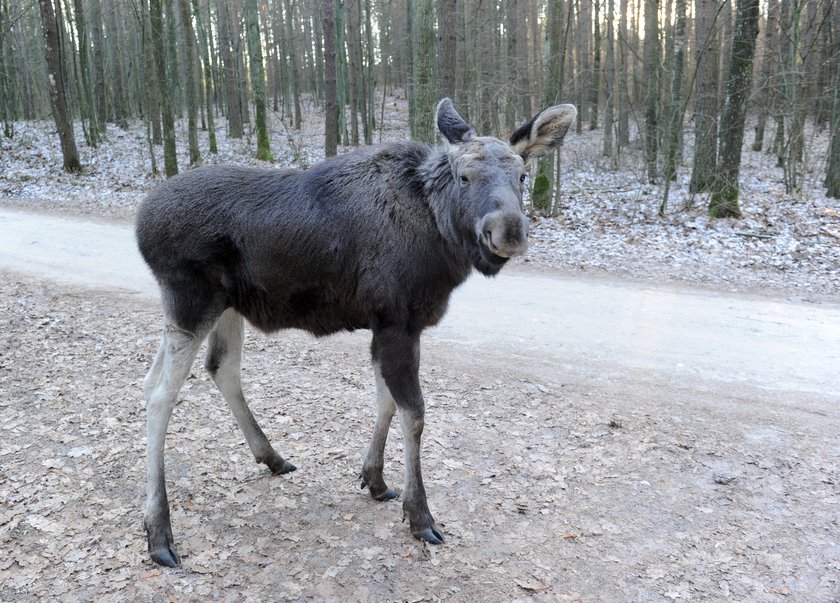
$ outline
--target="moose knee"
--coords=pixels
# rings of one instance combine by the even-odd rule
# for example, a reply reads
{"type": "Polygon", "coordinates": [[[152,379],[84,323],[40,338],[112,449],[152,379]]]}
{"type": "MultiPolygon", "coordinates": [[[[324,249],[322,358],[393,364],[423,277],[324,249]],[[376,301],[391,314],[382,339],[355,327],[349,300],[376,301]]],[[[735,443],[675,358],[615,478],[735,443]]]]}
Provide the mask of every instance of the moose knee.
{"type": "Polygon", "coordinates": [[[423,432],[425,422],[423,409],[419,410],[415,410],[401,411],[400,421],[404,436],[413,438],[414,439],[419,439],[423,432]]]}

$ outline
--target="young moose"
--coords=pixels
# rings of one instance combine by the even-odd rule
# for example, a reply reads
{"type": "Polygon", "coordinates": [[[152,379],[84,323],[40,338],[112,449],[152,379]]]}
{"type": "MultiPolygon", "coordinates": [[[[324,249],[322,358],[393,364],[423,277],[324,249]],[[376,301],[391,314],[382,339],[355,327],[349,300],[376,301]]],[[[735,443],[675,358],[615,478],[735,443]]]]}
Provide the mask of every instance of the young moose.
{"type": "Polygon", "coordinates": [[[263,170],[229,166],[206,167],[172,178],[148,195],[140,207],[135,228],[139,249],[160,284],[165,322],[162,342],[143,385],[147,408],[147,496],[144,520],[150,555],[159,565],[174,566],[180,561],[173,544],[164,473],[164,440],[174,404],[203,340],[209,337],[205,365],[229,405],[256,459],[277,475],[296,470],[271,445],[249,410],[241,389],[240,367],[245,319],[265,333],[294,327],[322,336],[342,330],[371,329],[371,355],[376,378],[377,418],[360,477],[374,499],[381,501],[399,496],[383,480],[383,454],[390,422],[397,411],[404,439],[406,477],[402,508],[414,537],[436,544],[445,541],[429,510],[420,469],[420,449],[425,407],[418,378],[420,333],[443,317],[451,293],[474,269],[493,277],[510,258],[526,252],[529,223],[521,208],[526,162],[548,153],[560,144],[577,112],[571,104],[545,109],[513,134],[509,143],[490,137],[479,137],[445,98],[437,106],[436,125],[449,144],[440,150],[409,141],[364,148],[323,162],[308,170],[263,170]]]}

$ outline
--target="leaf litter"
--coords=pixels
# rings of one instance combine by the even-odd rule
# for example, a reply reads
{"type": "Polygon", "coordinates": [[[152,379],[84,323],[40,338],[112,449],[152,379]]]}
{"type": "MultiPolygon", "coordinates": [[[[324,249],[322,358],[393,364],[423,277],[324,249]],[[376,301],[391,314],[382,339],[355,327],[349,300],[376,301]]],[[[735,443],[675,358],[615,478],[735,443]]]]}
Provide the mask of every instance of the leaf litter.
{"type": "MultiPolygon", "coordinates": [[[[421,378],[429,399],[423,458],[430,505],[449,542],[433,548],[411,538],[398,503],[375,503],[358,486],[358,474],[374,420],[374,391],[365,333],[347,334],[319,340],[294,331],[267,337],[248,331],[243,369],[246,395],[272,441],[300,469],[279,478],[254,462],[231,415],[198,361],[174,413],[167,438],[167,474],[175,541],[184,563],[176,570],[158,568],[148,558],[143,530],[145,413],[140,383],[158,344],[159,318],[155,304],[131,297],[58,286],[7,272],[0,280],[0,546],[0,598],[6,602],[48,598],[59,601],[258,600],[325,601],[482,600],[781,600],[782,596],[829,602],[840,596],[837,509],[840,499],[840,451],[836,448],[837,418],[787,410],[786,400],[740,386],[704,384],[693,388],[641,378],[608,376],[585,370],[543,370],[525,359],[502,362],[444,344],[426,348],[421,378]]],[[[403,469],[400,431],[393,427],[386,452],[385,480],[400,489],[403,469]]]]}

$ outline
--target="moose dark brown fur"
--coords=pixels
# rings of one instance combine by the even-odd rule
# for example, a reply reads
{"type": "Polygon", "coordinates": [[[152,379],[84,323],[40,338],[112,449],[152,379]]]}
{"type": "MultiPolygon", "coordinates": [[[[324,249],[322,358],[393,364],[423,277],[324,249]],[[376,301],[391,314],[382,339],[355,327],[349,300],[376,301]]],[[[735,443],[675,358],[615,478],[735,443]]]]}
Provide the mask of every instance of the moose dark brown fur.
{"type": "Polygon", "coordinates": [[[227,401],[255,457],[278,475],[296,469],[274,450],[248,408],[241,389],[240,372],[244,319],[265,332],[298,327],[318,335],[363,328],[371,330],[378,408],[372,439],[361,471],[362,484],[377,501],[399,496],[383,480],[383,455],[389,424],[398,410],[404,439],[406,469],[403,509],[413,536],[439,545],[444,539],[429,510],[420,470],[420,445],[424,422],[424,403],[418,378],[420,333],[443,317],[451,292],[475,269],[488,276],[495,275],[510,258],[526,252],[529,223],[521,208],[525,163],[558,147],[575,116],[574,106],[560,105],[544,110],[512,135],[510,143],[477,135],[446,98],[437,105],[436,124],[449,144],[437,150],[412,141],[365,148],[323,162],[308,170],[263,170],[232,166],[200,168],[170,179],[148,195],[138,211],[136,232],[139,249],[160,284],[165,323],[161,345],[143,385],[147,407],[147,498],[144,519],[150,553],[155,562],[172,567],[180,561],[173,544],[164,473],[164,439],[174,404],[203,340],[210,337],[204,364],[227,401]]]}

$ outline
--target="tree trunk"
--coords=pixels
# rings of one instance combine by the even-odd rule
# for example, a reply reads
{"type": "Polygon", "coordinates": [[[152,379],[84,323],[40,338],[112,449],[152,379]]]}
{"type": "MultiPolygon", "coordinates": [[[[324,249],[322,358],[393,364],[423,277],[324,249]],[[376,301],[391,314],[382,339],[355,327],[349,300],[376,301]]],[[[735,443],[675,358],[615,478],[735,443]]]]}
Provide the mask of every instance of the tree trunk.
{"type": "MultiPolygon", "coordinates": [[[[86,131],[88,144],[92,147],[97,147],[100,137],[98,122],[93,100],[93,92],[90,79],[90,70],[88,54],[89,44],[85,15],[82,0],[74,0],[74,9],[76,26],[79,44],[78,52],[79,56],[80,77],[82,90],[81,101],[81,112],[83,123],[87,122],[86,131]]],[[[0,104],[4,100],[0,98],[0,104]]]]}
{"type": "Polygon", "coordinates": [[[718,173],[712,185],[709,214],[714,217],[740,217],[741,213],[738,201],[738,185],[746,106],[751,87],[752,73],[752,64],[758,28],[759,0],[739,0],[725,96],[721,119],[720,163],[718,173]]]}
{"type": "Polygon", "coordinates": [[[201,14],[200,8],[197,0],[193,0],[193,10],[197,29],[199,44],[201,50],[204,78],[204,97],[207,120],[209,151],[214,154],[218,153],[215,126],[215,108],[213,102],[213,96],[216,89],[213,83],[213,73],[210,55],[209,43],[206,31],[201,14]]]}
{"type": "Polygon", "coordinates": [[[255,109],[255,121],[257,136],[257,159],[265,161],[272,161],[267,120],[267,101],[265,76],[259,27],[259,16],[256,0],[245,0],[246,35],[250,60],[249,63],[255,109]]]}
{"type": "Polygon", "coordinates": [[[201,161],[201,157],[198,144],[197,127],[197,108],[198,102],[195,78],[195,43],[189,4],[190,0],[179,0],[181,19],[185,41],[186,81],[186,99],[188,115],[188,140],[190,159],[190,165],[198,165],[201,161]]]}
{"type": "Polygon", "coordinates": [[[94,95],[98,122],[101,134],[105,132],[108,117],[105,78],[105,66],[102,15],[102,6],[100,1],[95,1],[88,4],[91,8],[91,24],[92,34],[91,39],[93,51],[94,95]]]}
{"type": "Polygon", "coordinates": [[[679,159],[682,155],[682,135],[684,124],[685,105],[683,99],[683,77],[685,62],[686,37],[685,33],[686,21],[686,0],[676,0],[676,7],[674,41],[673,74],[671,90],[671,103],[672,107],[667,132],[667,153],[664,172],[665,182],[662,201],[659,208],[659,215],[664,216],[667,206],[671,182],[676,179],[677,165],[679,159]]]}
{"type": "Polygon", "coordinates": [[[772,80],[775,70],[774,58],[777,50],[774,43],[775,32],[777,27],[778,0],[767,0],[767,16],[764,34],[764,43],[761,76],[758,83],[760,92],[757,99],[758,113],[754,134],[754,140],[752,146],[752,151],[762,152],[767,118],[774,99],[772,80]]]}
{"type": "Polygon", "coordinates": [[[590,102],[590,114],[589,129],[593,130],[597,129],[600,94],[601,68],[601,44],[600,11],[601,5],[600,0],[594,0],[593,4],[594,10],[594,17],[593,21],[594,31],[593,66],[591,79],[590,102]]]}
{"type": "Polygon", "coordinates": [[[224,80],[227,103],[228,133],[228,138],[241,138],[244,134],[242,120],[242,112],[240,106],[240,97],[238,91],[238,84],[236,76],[236,65],[231,49],[230,27],[227,2],[223,0],[216,0],[217,12],[217,23],[222,67],[224,74],[224,80]]]}
{"type": "Polygon", "coordinates": [[[800,59],[800,22],[804,3],[799,0],[781,0],[785,3],[790,2],[792,6],[791,18],[787,28],[789,45],[786,57],[784,72],[785,95],[787,103],[786,113],[789,118],[788,139],[785,147],[784,178],[786,193],[791,194],[799,191],[801,186],[799,172],[804,150],[804,126],[805,112],[802,95],[805,85],[803,73],[804,65],[800,59]]]}
{"type": "Polygon", "coordinates": [[[507,40],[507,85],[508,89],[506,97],[505,110],[505,125],[509,133],[513,132],[516,127],[517,119],[516,110],[518,91],[519,70],[518,45],[517,8],[518,0],[507,0],[506,5],[507,17],[506,22],[511,25],[507,40]]]}
{"type": "Polygon", "coordinates": [[[300,130],[302,125],[302,115],[300,93],[301,72],[297,49],[295,47],[295,40],[293,23],[294,21],[294,8],[291,0],[285,0],[286,20],[286,30],[287,40],[290,51],[290,77],[292,93],[293,111],[293,125],[296,130],[300,130]]]}
{"type": "Polygon", "coordinates": [[[615,81],[616,77],[615,68],[615,61],[614,0],[607,0],[606,29],[606,41],[607,39],[605,74],[605,110],[603,127],[604,131],[603,152],[604,157],[614,157],[614,129],[615,125],[614,108],[615,81]]]}
{"type": "Polygon", "coordinates": [[[578,72],[578,109],[576,130],[579,135],[582,131],[583,123],[587,122],[589,118],[592,74],[590,70],[592,15],[592,0],[578,0],[578,13],[576,49],[578,72]]]}
{"type": "Polygon", "coordinates": [[[414,92],[414,117],[412,121],[412,138],[430,144],[434,143],[435,133],[433,121],[435,106],[435,83],[433,77],[434,55],[434,24],[433,19],[432,0],[417,0],[415,9],[413,26],[414,50],[413,70],[414,92]]]}
{"type": "Polygon", "coordinates": [[[345,0],[346,17],[347,49],[349,61],[350,107],[350,113],[351,145],[358,146],[360,142],[359,117],[361,104],[362,73],[360,39],[359,38],[360,29],[359,6],[360,0],[345,0]]]}
{"type": "Polygon", "coordinates": [[[619,29],[619,74],[617,87],[618,111],[618,143],[616,156],[619,156],[621,147],[629,145],[630,85],[631,79],[629,75],[630,63],[630,51],[628,34],[628,0],[620,0],[619,29]]]}
{"type": "Polygon", "coordinates": [[[39,0],[40,13],[43,33],[45,58],[47,69],[49,96],[54,119],[60,140],[63,158],[63,170],[70,172],[81,172],[82,168],[75,141],[72,123],[69,118],[66,98],[65,81],[63,73],[60,42],[56,17],[53,7],[52,0],[39,0]]]}
{"type": "MultiPolygon", "coordinates": [[[[542,101],[544,106],[550,106],[557,103],[562,93],[564,79],[563,75],[565,48],[565,36],[563,36],[563,14],[565,2],[558,0],[548,5],[545,44],[547,61],[542,101]]],[[[538,160],[537,168],[531,193],[532,206],[534,210],[545,215],[551,215],[554,205],[554,190],[556,181],[554,177],[554,165],[556,153],[552,153],[538,160]]],[[[569,1],[569,20],[574,9],[573,5],[569,1]]]]}
{"type": "MultiPolygon", "coordinates": [[[[827,196],[840,199],[840,61],[835,60],[835,76],[833,90],[832,126],[829,152],[828,156],[825,183],[827,196]]],[[[832,18],[834,28],[834,56],[839,56],[840,48],[840,7],[834,6],[832,18]]]]}
{"type": "Polygon", "coordinates": [[[658,133],[659,77],[660,48],[659,39],[659,22],[658,18],[659,6],[659,0],[645,0],[645,30],[644,53],[646,91],[645,104],[645,159],[648,182],[654,184],[657,179],[658,133]]]}
{"type": "Polygon", "coordinates": [[[711,0],[696,0],[695,42],[697,50],[696,66],[694,119],[695,127],[694,161],[689,189],[690,194],[708,191],[716,173],[717,159],[718,71],[719,67],[716,22],[717,1],[711,0]]]}
{"type": "Polygon", "coordinates": [[[337,152],[338,120],[338,109],[336,71],[335,24],[335,0],[320,0],[322,25],[324,40],[324,64],[325,120],[325,157],[335,156],[337,152]]]}
{"type": "Polygon", "coordinates": [[[108,41],[111,52],[112,72],[111,76],[113,85],[112,104],[113,120],[122,128],[127,130],[128,124],[127,120],[129,112],[125,92],[122,61],[123,51],[121,40],[121,32],[118,24],[116,0],[108,0],[107,5],[108,33],[109,37],[108,41]]]}
{"type": "Polygon", "coordinates": [[[174,122],[166,62],[166,55],[164,41],[163,14],[161,0],[150,0],[150,11],[151,31],[162,116],[164,147],[164,169],[167,177],[175,176],[178,172],[174,126],[174,122]]]}
{"type": "MultiPolygon", "coordinates": [[[[442,0],[441,5],[440,25],[441,35],[441,54],[440,87],[439,97],[447,97],[454,100],[456,96],[456,60],[457,48],[456,27],[457,23],[456,6],[456,0],[442,0]]],[[[508,0],[515,3],[517,0],[508,0]]]]}

